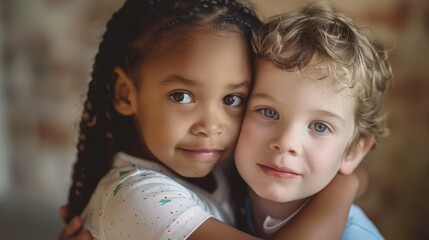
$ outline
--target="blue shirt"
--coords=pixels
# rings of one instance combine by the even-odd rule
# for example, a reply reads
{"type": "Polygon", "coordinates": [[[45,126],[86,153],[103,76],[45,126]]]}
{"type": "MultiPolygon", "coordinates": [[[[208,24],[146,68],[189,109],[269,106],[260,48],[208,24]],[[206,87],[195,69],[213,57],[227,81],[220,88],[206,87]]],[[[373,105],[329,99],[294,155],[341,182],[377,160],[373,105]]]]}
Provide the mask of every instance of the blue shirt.
{"type": "Polygon", "coordinates": [[[355,205],[352,205],[350,211],[346,228],[342,237],[342,240],[380,240],[384,239],[383,237],[377,228],[372,222],[365,214],[362,209],[355,205]]]}
{"type": "MultiPolygon", "coordinates": [[[[349,214],[346,227],[343,235],[341,240],[384,240],[384,238],[381,234],[377,228],[361,209],[356,205],[352,205],[349,214]]],[[[256,235],[256,229],[253,224],[252,215],[252,211],[250,202],[248,198],[245,200],[246,220],[248,226],[246,230],[251,234],[256,235]]]]}

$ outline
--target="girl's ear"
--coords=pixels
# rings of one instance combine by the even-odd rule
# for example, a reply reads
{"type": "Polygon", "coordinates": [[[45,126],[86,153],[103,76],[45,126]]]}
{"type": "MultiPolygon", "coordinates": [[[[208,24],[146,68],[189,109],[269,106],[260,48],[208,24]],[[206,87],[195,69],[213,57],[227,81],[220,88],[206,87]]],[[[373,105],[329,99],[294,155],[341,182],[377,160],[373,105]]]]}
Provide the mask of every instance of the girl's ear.
{"type": "Polygon", "coordinates": [[[118,67],[114,67],[114,71],[116,75],[114,86],[114,95],[113,102],[115,110],[121,114],[125,116],[130,116],[136,113],[137,92],[134,83],[130,77],[124,72],[122,68],[118,67]]]}
{"type": "Polygon", "coordinates": [[[342,162],[340,167],[339,172],[345,175],[351,174],[355,169],[361,162],[362,160],[367,154],[371,149],[374,143],[374,137],[372,136],[364,136],[359,139],[357,143],[353,146],[352,147],[349,152],[344,158],[342,162]]]}

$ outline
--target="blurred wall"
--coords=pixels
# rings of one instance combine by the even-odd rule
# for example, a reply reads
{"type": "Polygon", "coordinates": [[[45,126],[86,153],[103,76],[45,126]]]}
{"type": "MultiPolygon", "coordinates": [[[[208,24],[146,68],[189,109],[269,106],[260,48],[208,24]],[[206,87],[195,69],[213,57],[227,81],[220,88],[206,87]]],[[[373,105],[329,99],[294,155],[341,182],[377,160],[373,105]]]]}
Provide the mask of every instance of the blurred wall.
{"type": "MultiPolygon", "coordinates": [[[[5,120],[5,112],[6,114],[5,105],[6,107],[5,101],[4,90],[5,80],[3,74],[4,70],[2,64],[0,64],[0,197],[4,195],[8,190],[10,184],[9,163],[7,142],[5,120]]],[[[0,46],[3,46],[4,36],[3,27],[4,26],[0,25],[0,46]]],[[[2,19],[2,10],[0,4],[0,19],[2,19]]],[[[2,55],[3,49],[2,47],[0,50],[0,56],[2,55]]]]}
{"type": "MultiPolygon", "coordinates": [[[[1,46],[0,87],[0,238],[5,239],[55,239],[63,224],[57,214],[57,207],[66,202],[71,176],[71,168],[75,157],[76,127],[90,74],[93,58],[106,22],[114,10],[120,7],[124,0],[31,0],[0,0],[0,42],[1,46]],[[31,227],[26,231],[21,231],[21,224],[31,227]]],[[[429,0],[389,0],[369,1],[337,0],[332,3],[360,26],[371,28],[373,37],[389,46],[394,46],[391,57],[395,75],[395,88],[387,103],[390,116],[391,135],[383,141],[364,161],[370,174],[370,185],[367,192],[357,201],[388,239],[429,239],[429,189],[427,185],[429,178],[429,66],[429,0]]],[[[305,2],[297,0],[252,0],[262,19],[302,6],[305,2]]]]}

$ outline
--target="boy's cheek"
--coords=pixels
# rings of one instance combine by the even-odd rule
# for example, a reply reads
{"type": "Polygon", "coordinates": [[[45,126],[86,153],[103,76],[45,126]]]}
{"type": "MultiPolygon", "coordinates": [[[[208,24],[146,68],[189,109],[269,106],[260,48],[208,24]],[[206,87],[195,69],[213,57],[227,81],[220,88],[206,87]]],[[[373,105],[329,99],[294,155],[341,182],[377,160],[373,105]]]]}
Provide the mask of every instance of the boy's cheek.
{"type": "Polygon", "coordinates": [[[248,140],[258,141],[258,142],[267,137],[267,136],[271,131],[270,127],[266,125],[262,124],[256,119],[255,120],[254,116],[250,116],[244,120],[242,129],[241,134],[247,138],[251,138],[248,140]]]}
{"type": "Polygon", "coordinates": [[[248,122],[244,124],[243,125],[243,126],[240,133],[237,144],[237,152],[238,152],[240,156],[258,150],[261,146],[262,141],[263,137],[260,127],[257,126],[248,122]]]}

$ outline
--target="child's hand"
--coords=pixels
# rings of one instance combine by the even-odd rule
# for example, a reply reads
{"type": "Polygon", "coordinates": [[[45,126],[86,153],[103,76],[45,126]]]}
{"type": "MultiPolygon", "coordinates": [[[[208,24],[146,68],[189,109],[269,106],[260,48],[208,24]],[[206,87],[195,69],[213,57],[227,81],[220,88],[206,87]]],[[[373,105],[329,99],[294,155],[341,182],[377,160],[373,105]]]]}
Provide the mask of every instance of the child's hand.
{"type": "MultiPolygon", "coordinates": [[[[81,229],[83,224],[82,220],[79,216],[75,216],[65,227],[61,232],[59,238],[59,240],[91,240],[92,238],[91,234],[87,231],[81,229]]],[[[67,215],[68,209],[67,205],[60,207],[59,211],[60,217],[64,220],[67,215]]]]}

